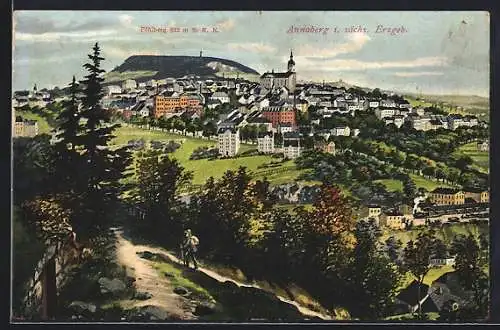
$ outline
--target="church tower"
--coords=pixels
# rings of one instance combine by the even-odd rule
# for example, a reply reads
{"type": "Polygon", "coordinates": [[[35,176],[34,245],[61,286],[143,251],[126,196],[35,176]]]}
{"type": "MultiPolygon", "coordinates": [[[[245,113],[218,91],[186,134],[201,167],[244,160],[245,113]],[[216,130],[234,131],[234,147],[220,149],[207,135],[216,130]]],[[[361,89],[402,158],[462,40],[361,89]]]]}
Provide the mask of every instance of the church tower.
{"type": "Polygon", "coordinates": [[[291,49],[290,58],[288,62],[288,65],[287,66],[288,72],[295,72],[295,63],[293,59],[293,53],[291,49]]]}

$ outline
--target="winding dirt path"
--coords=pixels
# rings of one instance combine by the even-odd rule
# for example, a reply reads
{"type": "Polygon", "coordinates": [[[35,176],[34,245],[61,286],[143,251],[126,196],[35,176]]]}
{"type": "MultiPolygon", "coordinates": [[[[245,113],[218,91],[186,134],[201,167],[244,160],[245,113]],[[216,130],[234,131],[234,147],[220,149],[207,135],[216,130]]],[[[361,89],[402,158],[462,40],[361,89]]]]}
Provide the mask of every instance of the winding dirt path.
{"type": "MultiPolygon", "coordinates": [[[[182,319],[191,320],[196,319],[191,310],[187,299],[173,293],[173,288],[167,278],[162,278],[158,272],[153,267],[150,262],[139,257],[135,252],[141,252],[148,251],[165,256],[175,263],[182,264],[182,261],[172,254],[164,249],[145,245],[135,245],[125,238],[121,229],[114,229],[116,235],[118,240],[118,258],[120,263],[130,268],[135,268],[136,286],[138,291],[145,291],[151,293],[154,297],[145,301],[135,302],[134,306],[155,305],[164,309],[170,313],[177,315],[182,319]]],[[[316,312],[289,299],[276,295],[278,299],[284,302],[295,306],[303,314],[309,316],[318,317],[324,320],[334,320],[332,316],[316,312]]],[[[220,282],[230,281],[241,287],[251,287],[266,291],[268,291],[254,284],[245,284],[226,277],[206,268],[199,267],[198,271],[202,272],[220,282]]]]}
{"type": "Polygon", "coordinates": [[[120,302],[127,308],[149,306],[156,306],[164,310],[175,319],[188,320],[193,320],[198,318],[192,313],[193,308],[190,304],[189,300],[174,293],[172,285],[166,277],[162,277],[156,269],[154,269],[151,262],[140,257],[136,252],[150,250],[152,248],[133,244],[122,236],[122,231],[116,228],[114,231],[118,239],[117,244],[117,258],[119,263],[127,268],[127,271],[132,271],[136,280],[135,284],[137,292],[147,292],[151,294],[152,298],[145,300],[128,300],[120,302]]]}

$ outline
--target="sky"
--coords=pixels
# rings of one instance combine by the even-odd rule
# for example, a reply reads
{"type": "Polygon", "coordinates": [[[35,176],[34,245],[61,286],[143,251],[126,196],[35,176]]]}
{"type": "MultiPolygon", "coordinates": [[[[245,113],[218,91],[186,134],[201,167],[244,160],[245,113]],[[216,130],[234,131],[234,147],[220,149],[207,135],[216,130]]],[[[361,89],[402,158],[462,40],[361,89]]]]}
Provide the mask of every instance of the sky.
{"type": "Polygon", "coordinates": [[[149,11],[15,11],[14,15],[13,56],[13,90],[31,89],[35,83],[41,88],[66,87],[74,75],[80,80],[85,73],[83,66],[95,42],[99,42],[105,61],[101,64],[106,71],[111,70],[132,55],[199,55],[200,50],[207,56],[230,59],[250,67],[261,73],[273,70],[284,71],[292,48],[296,65],[297,80],[330,81],[342,80],[358,86],[424,94],[453,94],[489,96],[489,57],[490,49],[489,14],[485,12],[433,11],[422,12],[374,11],[367,12],[331,11],[288,12],[284,11],[245,12],[221,11],[149,11]],[[181,32],[146,32],[141,27],[180,28],[181,32]],[[294,27],[312,27],[320,32],[288,33],[294,27]],[[208,32],[196,32],[192,29],[206,27],[208,32]],[[189,32],[182,32],[186,27],[189,32]]]}

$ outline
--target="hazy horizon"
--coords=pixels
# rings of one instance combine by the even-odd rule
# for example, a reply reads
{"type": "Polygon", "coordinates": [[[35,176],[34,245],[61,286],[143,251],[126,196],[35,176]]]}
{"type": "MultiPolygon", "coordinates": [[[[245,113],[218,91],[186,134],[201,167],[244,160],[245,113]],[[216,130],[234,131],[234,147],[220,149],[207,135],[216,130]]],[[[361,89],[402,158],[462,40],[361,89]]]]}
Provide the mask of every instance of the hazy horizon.
{"type": "Polygon", "coordinates": [[[79,80],[83,75],[83,65],[94,43],[99,41],[104,59],[103,69],[110,71],[132,55],[198,55],[201,49],[204,56],[223,58],[238,62],[260,72],[285,70],[291,49],[293,49],[298,80],[331,81],[342,80],[352,85],[417,94],[438,95],[472,95],[489,97],[489,16],[487,12],[283,12],[164,12],[72,11],[14,11],[13,90],[32,88],[35,83],[41,87],[67,87],[74,73],[79,80]],[[141,27],[188,28],[190,32],[141,32],[141,27]],[[217,33],[192,32],[193,27],[217,28],[217,33]],[[314,28],[316,32],[293,33],[296,28],[314,28]],[[379,32],[382,28],[392,28],[395,33],[379,32]]]}

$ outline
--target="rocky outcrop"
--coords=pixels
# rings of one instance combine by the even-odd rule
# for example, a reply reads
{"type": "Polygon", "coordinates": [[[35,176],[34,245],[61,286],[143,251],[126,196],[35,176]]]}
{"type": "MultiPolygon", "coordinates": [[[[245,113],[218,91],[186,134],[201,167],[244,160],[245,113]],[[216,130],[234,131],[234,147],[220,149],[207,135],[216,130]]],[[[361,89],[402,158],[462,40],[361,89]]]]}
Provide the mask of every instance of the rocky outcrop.
{"type": "Polygon", "coordinates": [[[127,287],[125,283],[122,281],[118,279],[111,279],[104,277],[100,277],[102,278],[99,278],[98,282],[100,286],[101,293],[105,294],[109,293],[114,295],[115,294],[119,294],[125,291],[127,287]]]}

